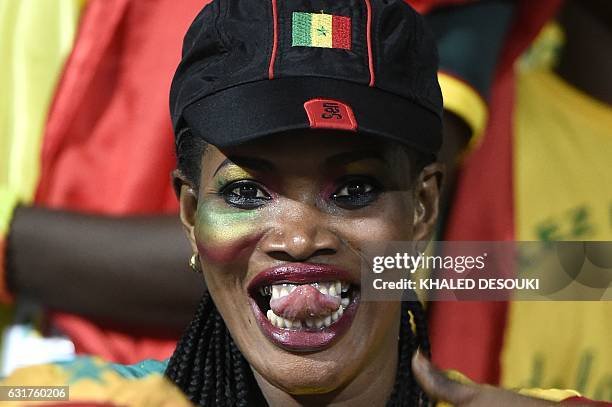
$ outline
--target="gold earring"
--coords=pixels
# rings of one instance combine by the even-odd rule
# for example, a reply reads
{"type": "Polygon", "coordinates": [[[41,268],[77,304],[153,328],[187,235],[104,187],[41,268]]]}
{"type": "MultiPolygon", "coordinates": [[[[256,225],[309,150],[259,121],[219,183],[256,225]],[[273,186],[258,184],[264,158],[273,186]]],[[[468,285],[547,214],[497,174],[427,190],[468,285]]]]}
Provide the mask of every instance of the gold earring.
{"type": "Polygon", "coordinates": [[[194,253],[191,257],[189,261],[189,266],[192,271],[196,273],[200,273],[202,272],[198,254],[194,253]]]}

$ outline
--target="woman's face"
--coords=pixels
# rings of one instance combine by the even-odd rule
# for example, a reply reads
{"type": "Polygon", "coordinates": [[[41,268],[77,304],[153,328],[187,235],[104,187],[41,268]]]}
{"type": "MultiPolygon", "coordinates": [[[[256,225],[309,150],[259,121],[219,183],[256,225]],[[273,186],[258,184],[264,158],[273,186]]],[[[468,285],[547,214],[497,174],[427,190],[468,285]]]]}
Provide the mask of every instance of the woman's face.
{"type": "Polygon", "coordinates": [[[194,249],[199,253],[206,284],[233,338],[260,380],[293,395],[339,391],[359,376],[387,371],[393,376],[397,350],[400,304],[396,302],[359,302],[361,251],[365,242],[397,240],[426,240],[437,215],[439,168],[435,163],[420,174],[411,174],[410,156],[395,144],[353,133],[318,131],[304,131],[298,133],[280,134],[222,151],[210,145],[203,156],[200,186],[196,194],[184,184],[181,193],[181,213],[194,249]]]}

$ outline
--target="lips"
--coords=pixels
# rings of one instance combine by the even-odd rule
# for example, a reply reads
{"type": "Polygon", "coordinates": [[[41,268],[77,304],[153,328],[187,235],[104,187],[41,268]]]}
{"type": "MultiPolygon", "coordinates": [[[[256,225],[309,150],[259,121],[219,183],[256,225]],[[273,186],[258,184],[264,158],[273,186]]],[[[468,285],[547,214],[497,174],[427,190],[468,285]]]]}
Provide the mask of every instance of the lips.
{"type": "Polygon", "coordinates": [[[347,331],[352,322],[359,303],[359,292],[357,279],[344,269],[322,264],[293,263],[268,269],[255,276],[247,288],[252,309],[262,332],[276,345],[289,351],[317,351],[329,346],[347,331]]]}

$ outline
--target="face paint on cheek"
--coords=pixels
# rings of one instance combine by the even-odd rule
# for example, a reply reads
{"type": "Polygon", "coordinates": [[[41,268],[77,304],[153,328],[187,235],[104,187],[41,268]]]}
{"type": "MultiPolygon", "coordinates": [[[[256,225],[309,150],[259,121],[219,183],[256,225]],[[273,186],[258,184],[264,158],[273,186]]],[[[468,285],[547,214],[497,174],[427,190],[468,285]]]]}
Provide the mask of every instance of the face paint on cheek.
{"type": "Polygon", "coordinates": [[[261,236],[261,214],[255,210],[244,210],[228,207],[222,202],[213,199],[203,201],[198,208],[198,220],[195,233],[196,241],[200,254],[211,261],[216,262],[227,262],[235,260],[244,250],[255,245],[261,236]]]}

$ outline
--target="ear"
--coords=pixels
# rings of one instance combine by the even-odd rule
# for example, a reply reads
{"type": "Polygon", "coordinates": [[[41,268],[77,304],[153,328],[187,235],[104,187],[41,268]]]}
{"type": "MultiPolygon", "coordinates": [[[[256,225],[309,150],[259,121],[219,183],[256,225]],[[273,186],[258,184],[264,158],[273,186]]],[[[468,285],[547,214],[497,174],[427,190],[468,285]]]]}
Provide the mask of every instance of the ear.
{"type": "Polygon", "coordinates": [[[195,188],[184,176],[179,170],[174,170],[172,174],[173,180],[173,184],[179,200],[180,210],[180,218],[187,237],[191,245],[193,253],[197,253],[197,248],[195,240],[195,225],[196,221],[198,197],[195,188]]]}
{"type": "Polygon", "coordinates": [[[443,164],[437,162],[427,165],[423,169],[417,178],[414,190],[415,194],[414,219],[413,241],[420,241],[424,243],[423,248],[432,237],[434,232],[439,214],[439,207],[440,193],[445,170],[443,164]]]}

